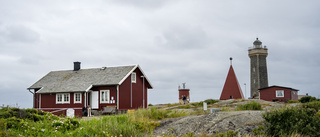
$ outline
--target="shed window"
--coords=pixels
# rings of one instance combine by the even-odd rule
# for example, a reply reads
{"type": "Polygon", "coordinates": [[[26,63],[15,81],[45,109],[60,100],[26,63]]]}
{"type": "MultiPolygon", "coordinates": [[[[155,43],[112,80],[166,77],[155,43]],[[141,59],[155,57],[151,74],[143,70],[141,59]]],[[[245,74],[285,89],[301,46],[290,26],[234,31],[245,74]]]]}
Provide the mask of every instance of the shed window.
{"type": "Polygon", "coordinates": [[[74,93],[74,103],[81,103],[81,98],[82,100],[81,96],[81,93],[74,93]]]}
{"type": "Polygon", "coordinates": [[[103,103],[109,103],[110,99],[110,91],[108,90],[101,90],[100,93],[100,102],[103,103]]]}
{"type": "Polygon", "coordinates": [[[131,79],[132,83],[136,83],[136,73],[134,71],[131,76],[131,79]]]}
{"type": "Polygon", "coordinates": [[[56,94],[56,104],[69,103],[70,103],[70,94],[69,93],[65,93],[63,94],[56,94]]]}
{"type": "Polygon", "coordinates": [[[284,97],[284,90],[276,90],[276,97],[284,97]]]}

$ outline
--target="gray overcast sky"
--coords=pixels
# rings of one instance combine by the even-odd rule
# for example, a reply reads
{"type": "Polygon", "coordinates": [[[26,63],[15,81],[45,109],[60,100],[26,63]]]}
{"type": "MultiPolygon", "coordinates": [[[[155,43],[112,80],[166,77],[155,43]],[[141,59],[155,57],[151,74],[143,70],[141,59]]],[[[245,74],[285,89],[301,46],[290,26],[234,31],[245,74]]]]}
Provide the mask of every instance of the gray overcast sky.
{"type": "Polygon", "coordinates": [[[319,80],[320,60],[318,56],[320,52],[320,1],[314,0],[305,1],[297,0],[245,0],[241,1],[233,0],[98,0],[91,1],[83,0],[56,0],[52,1],[34,0],[0,0],[0,93],[0,105],[16,105],[25,108],[32,107],[32,95],[26,89],[50,71],[73,69],[73,61],[81,61],[81,68],[97,68],[105,66],[113,66],[139,64],[155,88],[149,91],[149,103],[153,104],[178,102],[178,85],[186,81],[186,87],[190,89],[191,101],[200,101],[211,98],[219,99],[229,68],[229,57],[233,57],[233,66],[242,90],[245,91],[244,83],[247,83],[247,97],[249,93],[249,63],[248,50],[257,36],[268,48],[269,54],[267,58],[269,85],[276,85],[292,87],[300,90],[299,94],[308,94],[320,98],[320,87],[319,80]]]}

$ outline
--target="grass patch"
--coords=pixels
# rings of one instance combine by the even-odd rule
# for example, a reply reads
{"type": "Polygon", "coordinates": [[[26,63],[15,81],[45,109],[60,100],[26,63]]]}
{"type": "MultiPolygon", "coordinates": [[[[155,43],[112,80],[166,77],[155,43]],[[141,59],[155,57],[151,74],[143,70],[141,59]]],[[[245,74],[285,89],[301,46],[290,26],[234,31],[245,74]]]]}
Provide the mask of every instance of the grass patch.
{"type": "Polygon", "coordinates": [[[194,106],[186,105],[182,105],[175,108],[182,109],[187,109],[194,108],[194,106]]]}
{"type": "Polygon", "coordinates": [[[250,102],[246,104],[242,105],[238,105],[236,109],[239,110],[262,110],[261,104],[258,103],[253,101],[254,102],[250,102]]]}
{"type": "Polygon", "coordinates": [[[167,104],[167,107],[171,107],[181,105],[179,103],[169,104],[171,103],[167,104]]]}
{"type": "Polygon", "coordinates": [[[221,109],[221,111],[231,111],[232,110],[231,107],[229,107],[223,106],[221,109]]]}

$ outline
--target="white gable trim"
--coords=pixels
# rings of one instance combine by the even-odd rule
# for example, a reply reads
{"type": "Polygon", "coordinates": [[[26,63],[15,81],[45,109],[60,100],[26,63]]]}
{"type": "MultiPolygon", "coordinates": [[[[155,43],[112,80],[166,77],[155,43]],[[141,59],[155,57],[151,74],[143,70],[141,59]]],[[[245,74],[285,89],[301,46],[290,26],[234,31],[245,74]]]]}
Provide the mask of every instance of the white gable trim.
{"type": "Polygon", "coordinates": [[[149,80],[146,76],[142,69],[141,69],[139,65],[135,65],[135,66],[121,81],[117,84],[120,85],[125,81],[123,80],[126,80],[130,75],[131,77],[132,72],[135,70],[137,69],[135,68],[139,68],[139,69],[145,78],[148,82],[150,85],[152,90],[153,87],[149,80]]]}
{"type": "MultiPolygon", "coordinates": [[[[126,80],[130,75],[131,77],[131,73],[136,69],[138,65],[135,65],[135,66],[131,71],[127,73],[125,77],[117,84],[120,85],[125,81],[123,80],[126,80]]],[[[131,79],[130,78],[130,80],[131,80],[131,79]]]]}
{"type": "Polygon", "coordinates": [[[143,75],[145,79],[146,80],[147,80],[151,87],[152,90],[153,88],[153,87],[149,80],[146,76],[142,69],[141,69],[139,65],[138,66],[138,67],[143,75]]]}
{"type": "Polygon", "coordinates": [[[87,93],[93,86],[94,85],[90,85],[86,90],[87,93]]]}

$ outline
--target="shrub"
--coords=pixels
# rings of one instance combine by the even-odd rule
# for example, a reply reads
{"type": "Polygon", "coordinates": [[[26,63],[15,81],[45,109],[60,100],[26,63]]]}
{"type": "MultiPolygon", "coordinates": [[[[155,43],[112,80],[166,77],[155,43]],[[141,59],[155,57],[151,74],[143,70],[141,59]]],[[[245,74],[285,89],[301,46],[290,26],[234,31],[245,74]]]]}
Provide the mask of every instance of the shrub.
{"type": "Polygon", "coordinates": [[[297,100],[289,100],[288,103],[301,103],[297,100]]]}
{"type": "Polygon", "coordinates": [[[7,128],[16,128],[16,129],[20,128],[23,123],[23,120],[15,117],[11,117],[6,119],[5,118],[5,123],[7,126],[7,128]]]}
{"type": "Polygon", "coordinates": [[[260,104],[256,102],[250,102],[248,103],[243,105],[239,105],[237,106],[237,110],[262,110],[261,104],[260,104]]]}
{"type": "Polygon", "coordinates": [[[56,128],[57,130],[64,131],[69,130],[73,130],[79,127],[80,124],[79,121],[75,120],[76,119],[67,118],[66,119],[58,120],[54,120],[52,124],[52,126],[56,128]]]}
{"type": "Polygon", "coordinates": [[[302,105],[303,108],[311,108],[316,110],[314,111],[319,111],[320,109],[320,101],[312,101],[314,102],[309,102],[302,105]]]}
{"type": "Polygon", "coordinates": [[[308,96],[304,96],[306,97],[302,97],[301,99],[298,100],[302,103],[305,103],[314,101],[318,100],[314,97],[308,96]]]}
{"type": "Polygon", "coordinates": [[[0,111],[0,118],[7,118],[11,117],[11,114],[7,111],[0,111]]]}
{"type": "Polygon", "coordinates": [[[320,117],[317,116],[317,112],[315,109],[311,108],[294,107],[292,108],[288,108],[284,109],[276,110],[272,112],[267,112],[262,115],[265,120],[266,134],[272,136],[280,136],[293,134],[297,133],[302,135],[315,136],[320,136],[320,117]]]}

